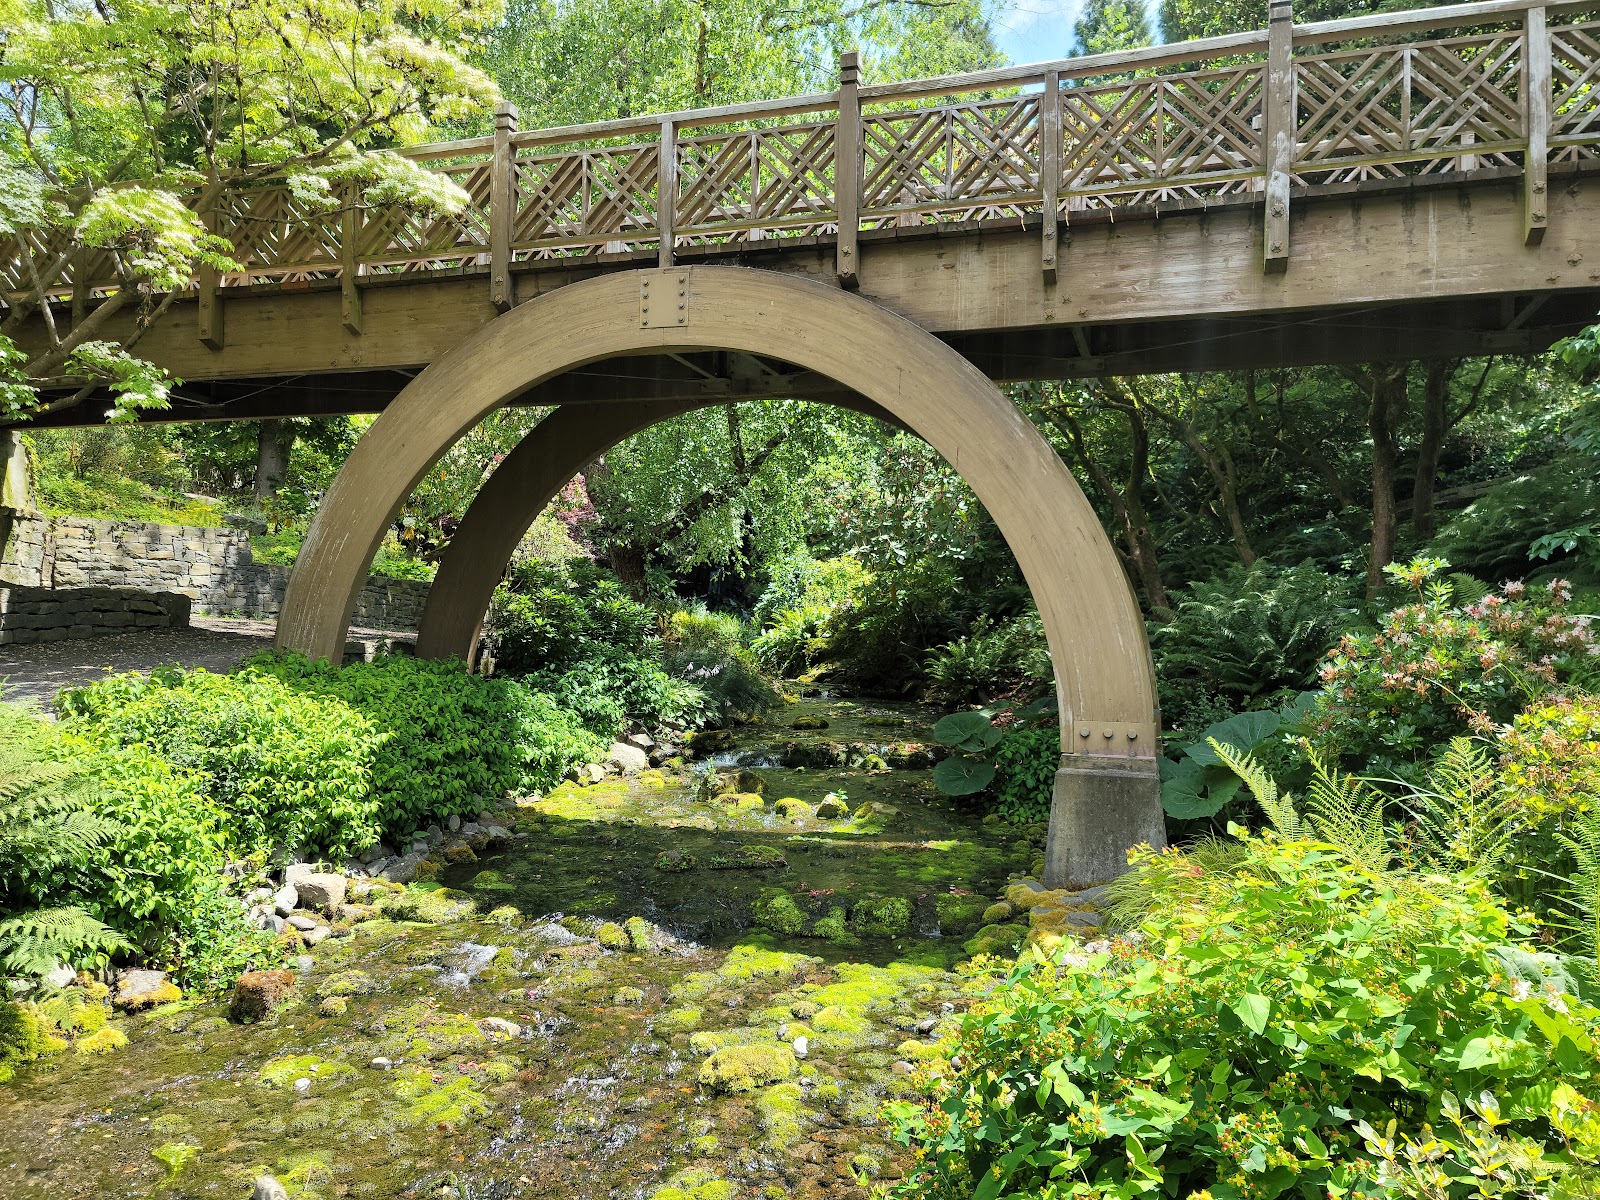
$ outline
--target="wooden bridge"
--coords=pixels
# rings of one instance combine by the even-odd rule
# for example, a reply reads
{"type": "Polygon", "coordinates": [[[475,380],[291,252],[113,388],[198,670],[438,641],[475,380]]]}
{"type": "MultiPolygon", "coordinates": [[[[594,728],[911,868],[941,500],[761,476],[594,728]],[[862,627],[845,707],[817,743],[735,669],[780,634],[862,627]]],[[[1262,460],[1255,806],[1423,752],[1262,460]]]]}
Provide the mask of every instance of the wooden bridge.
{"type": "MultiPolygon", "coordinates": [[[[577,471],[623,437],[679,412],[747,397],[824,399],[878,414],[920,434],[963,473],[1005,534],[1035,594],[1056,665],[1064,752],[1051,824],[1050,881],[1083,884],[1115,875],[1130,844],[1163,840],[1156,771],[1160,720],[1142,617],[1092,509],[1050,445],[993,384],[995,380],[1536,350],[1592,319],[1600,302],[1600,27],[1594,5],[1488,2],[1299,25],[1275,2],[1268,29],[1191,43],[943,78],[862,87],[850,54],[833,93],[549,130],[521,132],[509,107],[497,112],[494,135],[405,151],[461,185],[471,202],[448,218],[347,203],[332,213],[302,206],[282,181],[225,190],[203,220],[234,243],[241,274],[203,277],[137,349],[185,380],[166,419],[228,419],[383,411],[330,489],[303,547],[279,623],[280,646],[337,655],[369,563],[406,495],[461,433],[505,403],[559,405],[488,478],[441,564],[419,635],[420,654],[470,657],[494,583],[533,516],[577,471]]],[[[59,298],[63,320],[115,286],[104,264],[86,255],[59,298]]],[[[0,252],[0,285],[22,291],[20,256],[0,252]]],[[[57,424],[100,419],[91,404],[47,418],[57,424]]]]}

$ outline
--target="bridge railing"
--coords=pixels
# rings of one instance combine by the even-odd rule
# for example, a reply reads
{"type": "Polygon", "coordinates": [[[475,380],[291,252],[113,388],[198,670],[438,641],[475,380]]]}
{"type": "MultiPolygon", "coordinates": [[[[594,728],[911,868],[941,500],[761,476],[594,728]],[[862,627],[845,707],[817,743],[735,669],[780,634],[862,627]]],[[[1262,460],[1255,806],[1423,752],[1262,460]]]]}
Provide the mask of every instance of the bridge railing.
{"type": "MultiPolygon", "coordinates": [[[[1548,164],[1600,157],[1600,9],[1597,0],[1560,4],[1499,0],[1297,26],[1284,0],[1274,0],[1268,29],[1186,43],[944,77],[861,87],[853,54],[845,56],[836,92],[533,131],[519,131],[509,105],[497,111],[494,135],[404,151],[450,177],[471,197],[463,212],[445,217],[349,202],[331,213],[305,207],[280,180],[227,189],[204,219],[234,244],[243,273],[197,280],[202,300],[229,286],[339,279],[346,292],[346,323],[358,330],[362,281],[396,272],[488,267],[495,303],[508,306],[516,262],[634,255],[666,266],[704,246],[820,236],[835,240],[840,281],[854,282],[862,231],[1019,218],[1042,226],[1041,269],[1053,278],[1059,231],[1092,210],[1261,198],[1266,270],[1282,269],[1288,258],[1288,210],[1294,188],[1499,167],[1523,172],[1528,241],[1544,231],[1548,164]]],[[[92,291],[116,286],[105,256],[84,255],[67,287],[92,291]]],[[[26,291],[21,255],[0,246],[0,288],[26,291]]]]}

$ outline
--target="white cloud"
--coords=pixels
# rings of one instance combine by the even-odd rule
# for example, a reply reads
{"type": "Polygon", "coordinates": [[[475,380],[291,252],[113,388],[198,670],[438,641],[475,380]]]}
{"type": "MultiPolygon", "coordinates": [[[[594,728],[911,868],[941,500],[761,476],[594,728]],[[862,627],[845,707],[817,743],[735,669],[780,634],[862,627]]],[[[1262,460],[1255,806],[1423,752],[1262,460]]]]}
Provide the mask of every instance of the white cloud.
{"type": "Polygon", "coordinates": [[[1073,39],[1073,24],[1082,6],[1082,0],[1010,0],[999,12],[993,22],[999,45],[1013,63],[1047,60],[1066,56],[1070,51],[1073,39]]]}

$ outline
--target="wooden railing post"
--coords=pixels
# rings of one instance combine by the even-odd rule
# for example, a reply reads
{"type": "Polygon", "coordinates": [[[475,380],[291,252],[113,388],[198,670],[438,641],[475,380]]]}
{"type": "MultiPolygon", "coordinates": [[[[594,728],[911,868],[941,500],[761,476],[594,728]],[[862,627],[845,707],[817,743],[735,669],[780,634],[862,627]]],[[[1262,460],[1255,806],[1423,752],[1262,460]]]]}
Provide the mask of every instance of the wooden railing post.
{"type": "Polygon", "coordinates": [[[1524,160],[1524,210],[1523,229],[1524,243],[1530,246],[1539,244],[1544,238],[1548,220],[1548,151],[1552,101],[1551,41],[1547,26],[1546,9],[1540,6],[1528,8],[1525,16],[1522,90],[1525,114],[1527,142],[1524,160]]]}
{"type": "Polygon", "coordinates": [[[1040,132],[1040,175],[1043,217],[1042,244],[1042,273],[1045,284],[1054,285],[1057,281],[1059,195],[1061,175],[1061,111],[1060,72],[1051,70],[1046,75],[1041,101],[1040,132]]]}
{"type": "MultiPolygon", "coordinates": [[[[218,295],[219,273],[215,267],[201,263],[196,270],[197,296],[197,331],[200,342],[210,350],[224,349],[223,305],[218,295]]],[[[78,311],[87,292],[82,279],[81,258],[74,273],[73,307],[75,324],[79,318],[78,311]]],[[[198,216],[208,232],[215,234],[219,223],[217,207],[213,204],[206,207],[198,216]]]]}
{"type": "Polygon", "coordinates": [[[668,268],[674,265],[676,230],[675,207],[677,184],[676,131],[675,121],[666,120],[661,123],[658,162],[658,186],[657,213],[659,237],[659,267],[668,268]]]}
{"type": "Polygon", "coordinates": [[[363,299],[359,282],[359,244],[363,222],[359,185],[353,182],[346,186],[340,238],[341,322],[345,330],[354,335],[361,335],[363,327],[363,299]]]}
{"type": "Polygon", "coordinates": [[[1268,43],[1264,92],[1264,123],[1263,140],[1265,179],[1264,270],[1270,274],[1286,272],[1288,261],[1290,186],[1296,148],[1296,127],[1292,8],[1290,0],[1272,0],[1269,10],[1268,43]]]}
{"type": "Polygon", "coordinates": [[[859,53],[847,50],[840,55],[840,80],[838,92],[838,113],[835,134],[835,203],[838,219],[836,274],[839,285],[848,289],[859,286],[859,236],[863,146],[859,90],[859,53]]]}
{"type": "Polygon", "coordinates": [[[516,203],[512,135],[516,132],[517,110],[512,103],[502,102],[496,105],[494,116],[494,142],[491,164],[489,216],[491,281],[491,300],[498,311],[505,312],[513,306],[513,296],[510,282],[511,244],[516,203]]]}

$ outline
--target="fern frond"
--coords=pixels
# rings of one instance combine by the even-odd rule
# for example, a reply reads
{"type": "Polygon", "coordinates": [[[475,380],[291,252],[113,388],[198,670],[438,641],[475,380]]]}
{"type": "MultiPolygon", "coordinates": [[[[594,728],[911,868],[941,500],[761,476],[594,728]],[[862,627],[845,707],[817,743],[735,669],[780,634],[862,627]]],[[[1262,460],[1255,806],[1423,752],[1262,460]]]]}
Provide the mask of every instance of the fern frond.
{"type": "Polygon", "coordinates": [[[1306,828],[1290,793],[1281,793],[1278,786],[1255,761],[1251,754],[1241,752],[1215,739],[1208,739],[1211,749],[1244,783],[1274,828],[1286,838],[1297,839],[1305,836],[1306,828]]]}
{"type": "Polygon", "coordinates": [[[1419,855],[1424,865],[1443,872],[1469,872],[1493,879],[1504,870],[1510,858],[1517,829],[1517,812],[1502,788],[1492,757],[1485,745],[1463,736],[1451,740],[1430,770],[1425,787],[1413,788],[1406,806],[1415,820],[1415,838],[1419,855]]]}
{"type": "Polygon", "coordinates": [[[1387,870],[1391,856],[1384,821],[1384,800],[1382,794],[1358,777],[1340,771],[1326,762],[1314,749],[1307,749],[1314,774],[1308,791],[1308,821],[1321,839],[1340,848],[1356,863],[1378,873],[1387,870]]]}
{"type": "Polygon", "coordinates": [[[79,965],[91,959],[103,961],[112,954],[134,948],[120,935],[80,908],[68,906],[48,909],[34,909],[0,920],[0,968],[9,973],[40,976],[63,962],[79,965]]]}
{"type": "Polygon", "coordinates": [[[1557,841],[1573,855],[1575,871],[1566,881],[1568,888],[1557,900],[1573,911],[1577,917],[1572,926],[1588,958],[1591,976],[1600,978],[1600,815],[1590,809],[1579,814],[1568,830],[1557,834],[1557,841]]]}

